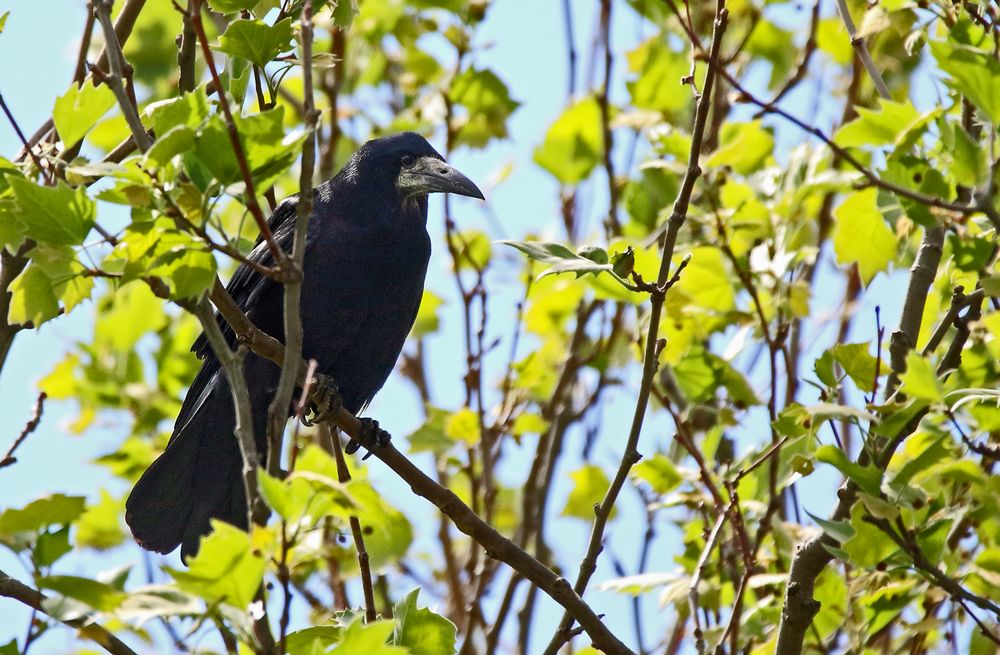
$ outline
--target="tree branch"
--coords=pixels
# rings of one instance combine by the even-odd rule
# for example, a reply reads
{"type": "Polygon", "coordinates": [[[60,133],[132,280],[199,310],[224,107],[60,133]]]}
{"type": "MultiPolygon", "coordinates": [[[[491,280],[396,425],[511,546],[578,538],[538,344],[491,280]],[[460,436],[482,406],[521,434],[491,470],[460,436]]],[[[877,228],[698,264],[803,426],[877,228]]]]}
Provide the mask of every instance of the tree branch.
{"type": "MultiPolygon", "coordinates": [[[[138,655],[132,649],[104,627],[92,621],[91,617],[81,617],[72,619],[58,620],[66,626],[77,629],[82,636],[92,641],[112,655],[138,655]]],[[[0,569],[0,596],[11,598],[20,602],[38,612],[51,616],[46,610],[43,603],[49,598],[39,591],[30,587],[11,577],[0,569]]]]}
{"type": "Polygon", "coordinates": [[[312,60],[313,28],[312,0],[304,0],[301,17],[301,39],[303,70],[303,119],[309,134],[304,143],[299,182],[300,191],[298,197],[289,275],[283,280],[283,300],[285,343],[284,361],[277,389],[268,410],[268,446],[267,469],[272,476],[277,476],[280,470],[282,438],[296,384],[296,365],[302,358],[303,333],[300,310],[303,265],[308,225],[313,206],[313,191],[312,184],[316,152],[315,129],[319,113],[315,110],[313,91],[312,60]]]}
{"type": "Polygon", "coordinates": [[[122,82],[127,64],[110,15],[113,0],[92,0],[92,5],[105,35],[108,65],[110,70],[110,74],[106,74],[98,68],[95,72],[99,71],[103,82],[107,84],[114,94],[116,98],[140,152],[145,152],[150,147],[151,142],[139,117],[137,109],[128,95],[122,82]]]}
{"type": "MultiPolygon", "coordinates": [[[[372,443],[360,420],[344,408],[340,408],[331,422],[352,438],[367,448],[406,482],[416,494],[427,499],[451,519],[460,530],[484,547],[488,556],[506,563],[544,591],[581,624],[590,636],[595,646],[610,654],[632,653],[610,630],[565,580],[499,533],[474,513],[452,492],[432,480],[390,444],[381,447],[372,443]]],[[[217,279],[210,296],[220,313],[233,328],[241,343],[245,344],[254,352],[280,365],[284,364],[284,348],[280,342],[257,329],[234,302],[217,279]]],[[[297,384],[304,385],[307,367],[305,361],[299,361],[297,384]]]]}

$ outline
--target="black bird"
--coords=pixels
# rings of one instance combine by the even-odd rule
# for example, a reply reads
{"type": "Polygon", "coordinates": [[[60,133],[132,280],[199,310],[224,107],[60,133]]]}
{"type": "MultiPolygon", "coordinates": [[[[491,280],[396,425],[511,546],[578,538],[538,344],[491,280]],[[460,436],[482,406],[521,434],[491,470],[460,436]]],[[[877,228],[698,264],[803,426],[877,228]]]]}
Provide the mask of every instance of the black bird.
{"type": "MultiPolygon", "coordinates": [[[[317,360],[318,370],[336,383],[344,407],[356,414],[364,408],[383,385],[392,370],[417,313],[432,247],[426,228],[428,193],[447,192],[484,199],[480,190],[466,177],[448,165],[424,138],[414,133],[404,133],[366,142],[336,176],[313,190],[314,206],[308,225],[300,308],[303,328],[303,357],[317,360]]],[[[146,549],[168,554],[180,544],[184,560],[197,552],[200,538],[209,532],[213,517],[247,529],[246,505],[241,475],[242,460],[234,434],[235,414],[230,389],[219,363],[202,335],[191,348],[204,362],[183,403],[165,452],[144,472],[126,502],[126,520],[137,542],[146,549]]],[[[283,285],[242,264],[227,285],[233,298],[259,328],[283,342],[283,285]]],[[[250,394],[255,439],[262,461],[266,454],[266,415],[281,373],[275,364],[251,353],[244,364],[250,394]]],[[[290,253],[298,198],[293,196],[278,204],[268,222],[276,241],[290,253]]],[[[266,266],[274,264],[267,245],[260,239],[248,259],[266,266]]],[[[219,318],[228,341],[234,343],[233,331],[219,318]]]]}

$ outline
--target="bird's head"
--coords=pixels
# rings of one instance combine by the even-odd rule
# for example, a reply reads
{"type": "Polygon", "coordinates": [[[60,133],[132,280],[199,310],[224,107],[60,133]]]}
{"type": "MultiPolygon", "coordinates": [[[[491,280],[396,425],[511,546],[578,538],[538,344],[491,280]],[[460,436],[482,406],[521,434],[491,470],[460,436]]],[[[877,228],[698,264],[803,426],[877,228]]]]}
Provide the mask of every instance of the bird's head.
{"type": "Polygon", "coordinates": [[[405,132],[369,141],[360,148],[346,168],[361,179],[376,180],[385,185],[394,187],[403,201],[411,201],[433,193],[450,193],[482,199],[484,195],[471,180],[445,162],[443,157],[420,135],[412,132],[405,132]]]}

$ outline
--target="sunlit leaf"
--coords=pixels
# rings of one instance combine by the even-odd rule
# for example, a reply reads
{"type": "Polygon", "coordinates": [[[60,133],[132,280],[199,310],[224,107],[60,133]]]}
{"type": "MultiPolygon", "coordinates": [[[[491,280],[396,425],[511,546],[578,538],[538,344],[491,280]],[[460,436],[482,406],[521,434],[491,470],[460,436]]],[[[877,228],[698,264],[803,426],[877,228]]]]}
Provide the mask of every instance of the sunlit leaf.
{"type": "Polygon", "coordinates": [[[877,273],[885,271],[895,255],[897,242],[895,236],[886,224],[877,206],[875,189],[867,189],[853,193],[833,211],[837,222],[833,239],[834,249],[839,263],[843,265],[857,263],[862,279],[868,284],[877,273]]]}
{"type": "Polygon", "coordinates": [[[74,82],[65,93],[56,99],[53,115],[53,121],[61,139],[67,148],[76,144],[116,102],[115,96],[109,87],[103,84],[96,86],[87,80],[80,88],[74,82]]]}
{"type": "Polygon", "coordinates": [[[228,54],[241,57],[262,68],[278,55],[291,49],[292,35],[292,18],[286,18],[273,25],[269,25],[259,20],[238,19],[230,23],[224,33],[219,38],[219,50],[228,54]]]}
{"type": "Polygon", "coordinates": [[[417,598],[420,588],[416,588],[394,605],[393,614],[396,624],[392,640],[393,644],[409,649],[410,655],[446,655],[454,652],[456,648],[457,628],[452,622],[426,608],[417,608],[417,598]]]}

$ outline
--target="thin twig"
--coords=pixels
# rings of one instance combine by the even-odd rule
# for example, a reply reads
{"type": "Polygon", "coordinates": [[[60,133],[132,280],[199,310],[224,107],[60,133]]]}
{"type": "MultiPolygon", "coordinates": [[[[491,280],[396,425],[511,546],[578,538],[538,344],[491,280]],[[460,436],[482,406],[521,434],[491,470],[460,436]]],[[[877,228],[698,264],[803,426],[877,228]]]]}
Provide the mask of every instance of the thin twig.
{"type": "Polygon", "coordinates": [[[31,433],[35,431],[40,423],[42,416],[44,404],[47,394],[43,391],[38,394],[32,415],[18,436],[11,445],[6,454],[0,461],[0,469],[14,464],[18,461],[14,455],[16,450],[26,439],[31,433]]]}
{"type": "MultiPolygon", "coordinates": [[[[362,527],[358,516],[353,514],[348,517],[357,554],[365,604],[365,620],[368,624],[377,620],[377,616],[369,557],[365,544],[362,527]]],[[[325,448],[331,450],[336,460],[339,482],[345,484],[350,481],[351,477],[339,438],[332,434],[329,426],[324,423],[319,426],[321,440],[325,448]]]]}
{"type": "Polygon", "coordinates": [[[858,34],[847,4],[846,0],[837,0],[837,6],[850,38],[852,45],[867,71],[879,95],[885,99],[891,99],[891,94],[872,58],[864,38],[858,34]]]}

